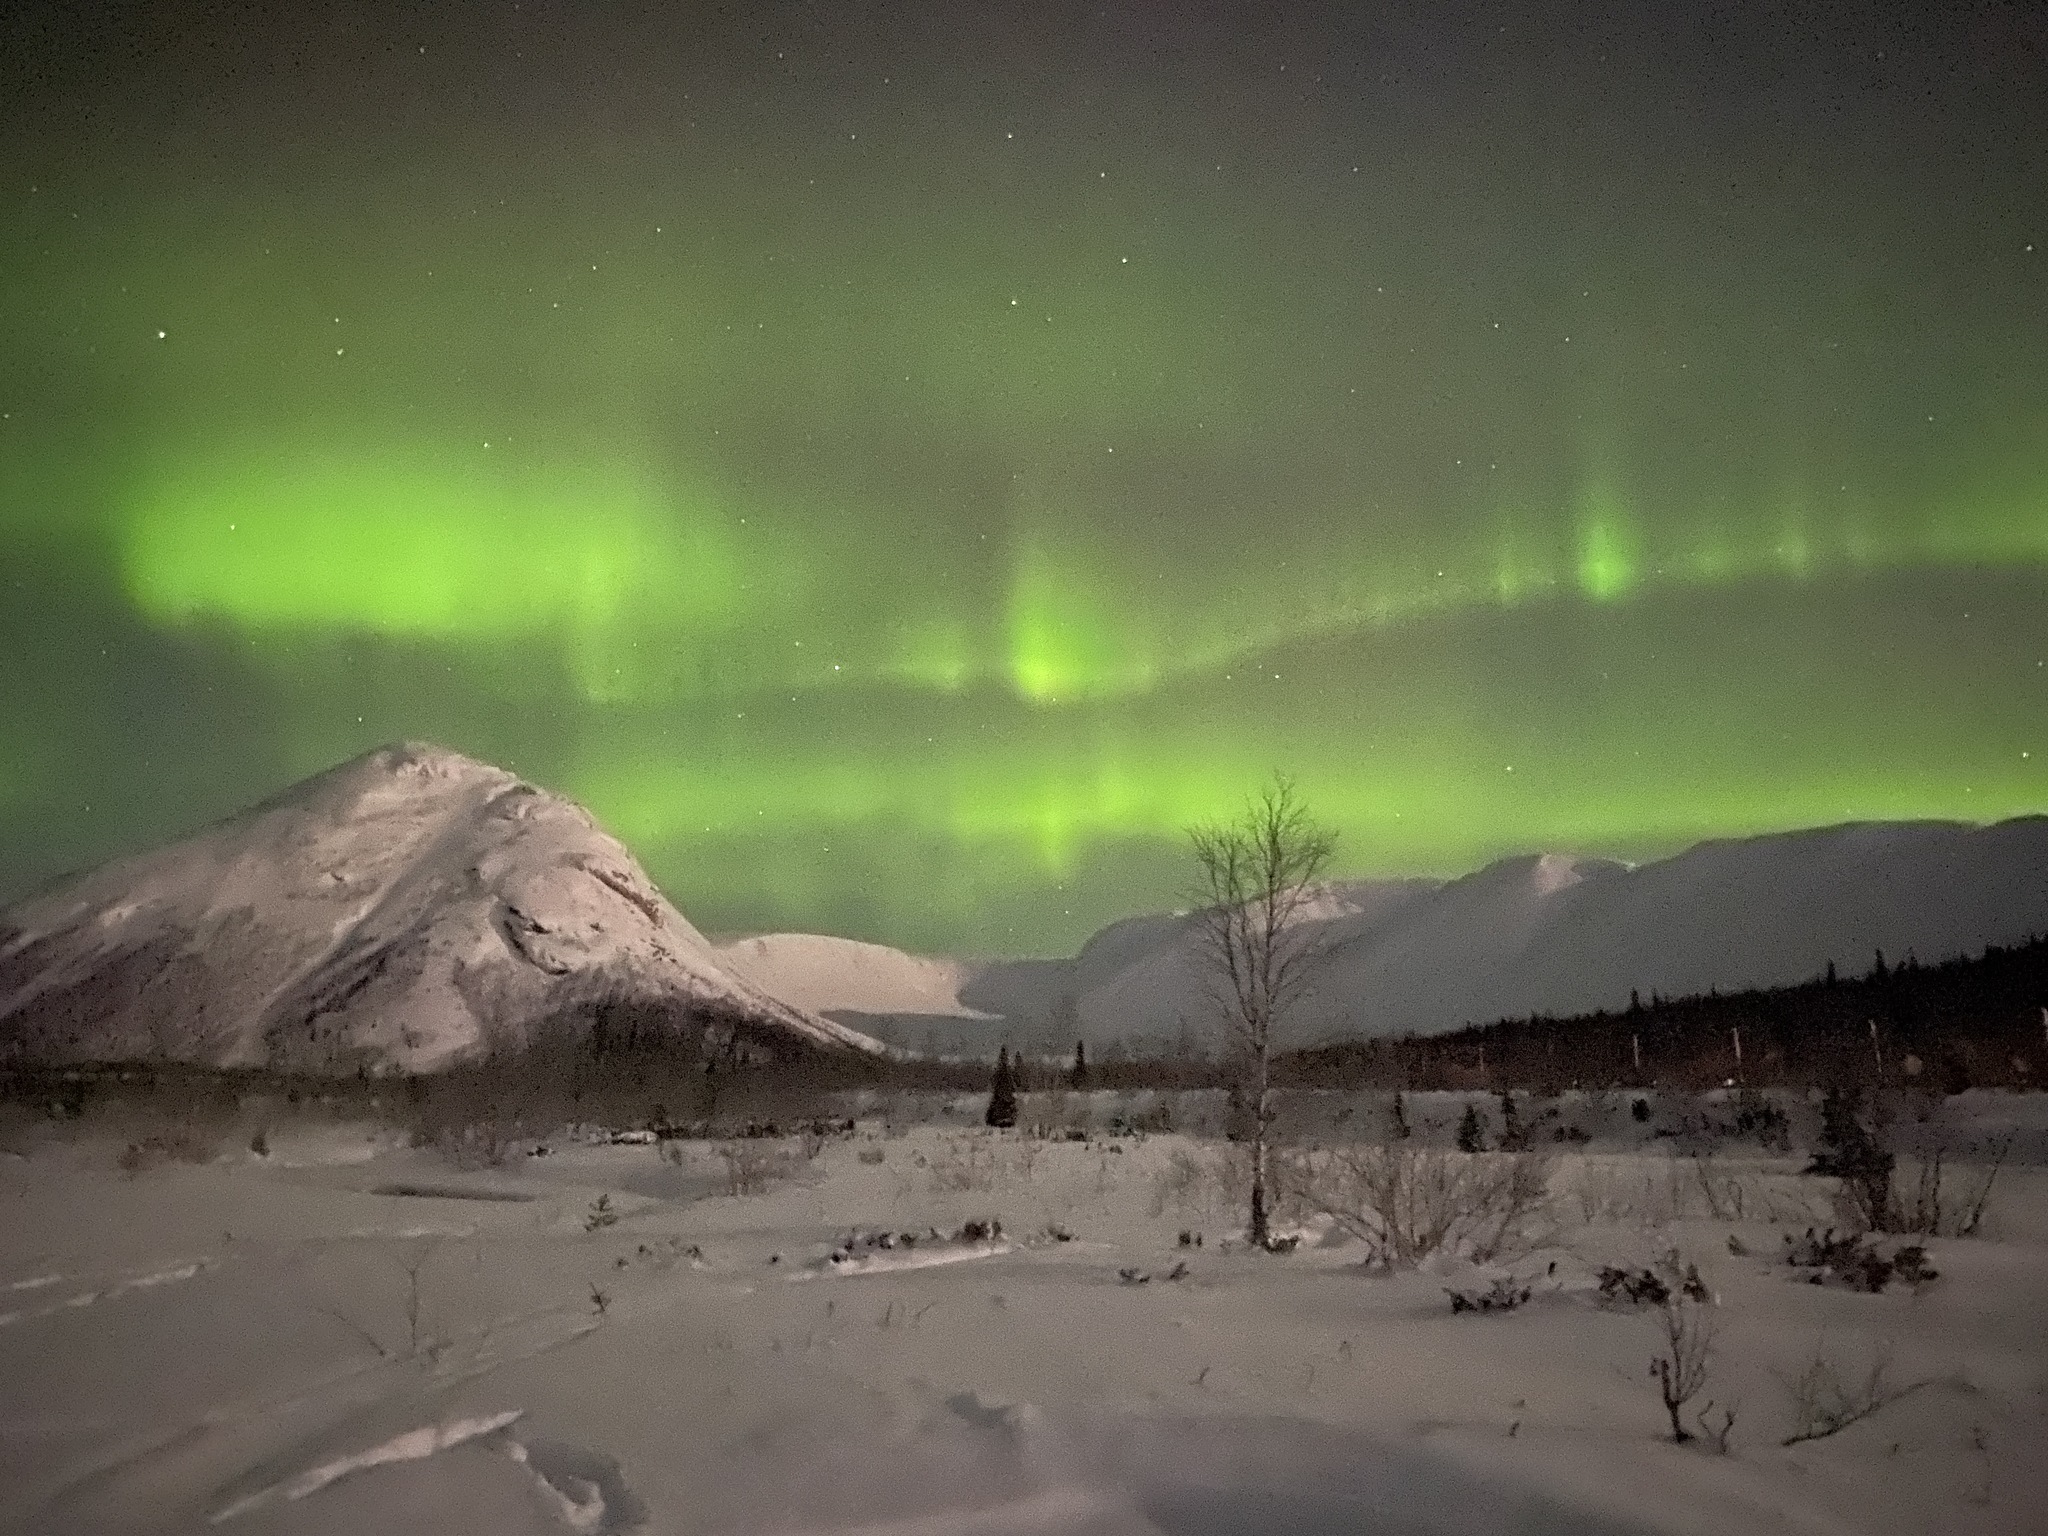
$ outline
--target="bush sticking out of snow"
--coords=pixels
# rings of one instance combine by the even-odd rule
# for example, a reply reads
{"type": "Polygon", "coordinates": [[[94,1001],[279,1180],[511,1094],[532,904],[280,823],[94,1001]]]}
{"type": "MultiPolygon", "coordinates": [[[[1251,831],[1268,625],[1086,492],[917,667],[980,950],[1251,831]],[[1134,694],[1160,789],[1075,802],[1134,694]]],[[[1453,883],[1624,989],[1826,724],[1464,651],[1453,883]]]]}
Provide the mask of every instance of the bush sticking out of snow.
{"type": "Polygon", "coordinates": [[[743,1197],[763,1193],[795,1175],[797,1157],[783,1146],[758,1140],[742,1139],[722,1143],[716,1151],[726,1168],[728,1194],[734,1197],[743,1197]]]}
{"type": "Polygon", "coordinates": [[[1369,1245],[1370,1261],[1387,1267],[1409,1266],[1442,1251],[1485,1263],[1515,1258],[1530,1252],[1548,1238],[1552,1160],[1544,1153],[1469,1154],[1398,1144],[1389,1146],[1357,1146],[1298,1154],[1284,1162],[1285,1185],[1295,1199],[1369,1245]]]}
{"type": "Polygon", "coordinates": [[[1452,1311],[1456,1314],[1467,1312],[1486,1313],[1511,1311],[1529,1302],[1534,1288],[1509,1276],[1497,1277],[1486,1290],[1462,1290],[1446,1287],[1446,1295],[1450,1298],[1452,1311]]]}
{"type": "Polygon", "coordinates": [[[178,1124],[129,1142],[117,1157],[117,1164],[123,1172],[132,1176],[174,1161],[192,1164],[204,1164],[212,1160],[218,1148],[217,1138],[192,1124],[178,1124]]]}
{"type": "Polygon", "coordinates": [[[1796,1377],[1781,1378],[1793,1402],[1793,1430],[1781,1443],[1787,1447],[1833,1435],[1874,1414],[1891,1403],[1931,1383],[1923,1379],[1899,1387],[1890,1381],[1890,1351],[1880,1346],[1861,1378],[1846,1378],[1841,1368],[1819,1348],[1796,1377]]]}
{"type": "Polygon", "coordinates": [[[1939,1273],[1928,1264],[1924,1247],[1918,1244],[1903,1245],[1887,1256],[1868,1238],[1852,1233],[1837,1237],[1832,1227],[1817,1235],[1811,1227],[1800,1240],[1786,1234],[1785,1263],[1805,1273],[1809,1284],[1832,1284],[1859,1291],[1880,1293],[1895,1279],[1916,1288],[1937,1278],[1939,1273]]]}
{"type": "MultiPolygon", "coordinates": [[[[1675,1443],[1684,1444],[1696,1438],[1681,1419],[1682,1410],[1704,1390],[1718,1326],[1702,1285],[1695,1294],[1689,1287],[1666,1296],[1657,1313],[1660,1347],[1650,1362],[1649,1375],[1657,1383],[1675,1443]]],[[[1712,1406],[1711,1400],[1697,1417],[1702,1432],[1723,1449],[1733,1422],[1731,1413],[1718,1432],[1707,1427],[1705,1416],[1712,1406]]]]}
{"type": "Polygon", "coordinates": [[[965,1140],[953,1139],[926,1161],[930,1187],[935,1193],[988,1191],[993,1188],[998,1170],[995,1150],[980,1137],[965,1140]]]}
{"type": "Polygon", "coordinates": [[[1608,1305],[1624,1301],[1632,1305],[1670,1306],[1674,1298],[1699,1304],[1710,1304],[1713,1298],[1694,1264],[1682,1261],[1674,1248],[1661,1257],[1653,1267],[1631,1269],[1602,1265],[1597,1271],[1599,1300],[1608,1305]]]}

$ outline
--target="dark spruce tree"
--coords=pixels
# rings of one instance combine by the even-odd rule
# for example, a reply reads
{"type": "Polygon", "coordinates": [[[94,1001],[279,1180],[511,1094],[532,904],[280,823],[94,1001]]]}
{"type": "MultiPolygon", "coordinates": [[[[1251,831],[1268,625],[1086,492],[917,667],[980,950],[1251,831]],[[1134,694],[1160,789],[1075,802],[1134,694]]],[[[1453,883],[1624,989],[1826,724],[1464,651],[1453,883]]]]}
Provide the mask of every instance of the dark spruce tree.
{"type": "Polygon", "coordinates": [[[1503,1087],[1498,1094],[1503,1123],[1500,1145],[1502,1151],[1516,1152],[1528,1150],[1529,1141],[1528,1132],[1521,1122],[1518,1104],[1511,1089],[1503,1087]]]}
{"type": "Polygon", "coordinates": [[[1001,1048],[991,1084],[991,1094],[985,1117],[986,1125],[997,1128],[1010,1128],[1016,1125],[1018,1117],[1016,1079],[1006,1046],[1001,1048]]]}
{"type": "Polygon", "coordinates": [[[1085,1053],[1085,1042],[1077,1040],[1075,1046],[1074,1059],[1069,1075],[1069,1087],[1075,1091],[1085,1091],[1089,1085],[1089,1071],[1085,1053]]]}
{"type": "Polygon", "coordinates": [[[1462,1153],[1477,1153],[1486,1150],[1484,1125],[1474,1104],[1468,1102],[1456,1133],[1456,1145],[1462,1153]]]}

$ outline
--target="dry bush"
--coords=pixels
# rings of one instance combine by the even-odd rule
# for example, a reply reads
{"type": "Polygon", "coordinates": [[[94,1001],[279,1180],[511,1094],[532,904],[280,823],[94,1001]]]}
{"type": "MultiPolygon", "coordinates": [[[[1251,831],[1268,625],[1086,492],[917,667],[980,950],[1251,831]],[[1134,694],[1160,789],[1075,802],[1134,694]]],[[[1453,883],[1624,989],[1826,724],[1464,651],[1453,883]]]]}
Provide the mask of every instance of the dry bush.
{"type": "Polygon", "coordinates": [[[998,1170],[995,1150],[984,1140],[978,1138],[965,1141],[951,1140],[927,1161],[929,1185],[934,1192],[986,1191],[993,1188],[998,1170]]]}
{"type": "Polygon", "coordinates": [[[1992,1141],[1986,1160],[1973,1165],[1967,1178],[1953,1179],[1948,1146],[1939,1143],[1906,1166],[1900,1166],[1895,1102],[1885,1094],[1870,1096],[1860,1090],[1835,1088],[1823,1098],[1821,1145],[1807,1171],[1837,1179],[1839,1215],[1864,1231],[1939,1236],[1969,1236],[1979,1230],[1996,1179],[2011,1150],[2011,1136],[1992,1141]]]}
{"type": "MultiPolygon", "coordinates": [[[[1206,1155],[1186,1148],[1176,1148],[1153,1174],[1147,1214],[1155,1218],[1171,1207],[1178,1213],[1213,1213],[1235,1209],[1248,1199],[1250,1180],[1250,1149],[1242,1144],[1225,1143],[1206,1155]]],[[[1275,1214],[1279,1214],[1288,1203],[1285,1160],[1275,1153],[1267,1174],[1273,1186],[1275,1214]]]]}
{"type": "Polygon", "coordinates": [[[1574,1171],[1568,1187],[1584,1224],[1631,1224],[1655,1230],[1676,1221],[1700,1216],[1721,1220],[1765,1220],[1775,1224],[1804,1224],[1827,1218],[1829,1203],[1812,1182],[1793,1175],[1733,1172],[1723,1168],[1711,1151],[1684,1158],[1664,1158],[1653,1169],[1629,1169],[1589,1158],[1574,1171]]]}
{"type": "Polygon", "coordinates": [[[1549,1238],[1551,1155],[1539,1152],[1465,1153],[1400,1145],[1356,1146],[1292,1154],[1283,1159],[1287,1194],[1300,1208],[1325,1215],[1369,1246],[1372,1261],[1389,1267],[1411,1265],[1436,1252],[1449,1251],[1482,1263],[1514,1258],[1541,1246],[1549,1238]]]}
{"type": "Polygon", "coordinates": [[[1753,1205],[1751,1181],[1720,1169],[1714,1147],[1701,1147],[1689,1155],[1697,1189],[1703,1200],[1707,1217],[1719,1221],[1743,1221],[1753,1205]]]}
{"type": "Polygon", "coordinates": [[[1928,1263],[1924,1247],[1918,1244],[1902,1245],[1890,1254],[1882,1253],[1868,1237],[1852,1231],[1838,1238],[1832,1227],[1817,1235],[1810,1227],[1803,1239],[1795,1241],[1786,1233],[1786,1263],[1805,1272],[1810,1283],[1835,1285],[1871,1293],[1881,1293],[1895,1278],[1915,1289],[1940,1277],[1928,1263]]]}
{"type": "Polygon", "coordinates": [[[188,1122],[174,1124],[129,1142],[116,1159],[122,1171],[132,1176],[172,1161],[198,1165],[210,1162],[219,1150],[220,1137],[212,1130],[188,1122]]]}
{"type": "MultiPolygon", "coordinates": [[[[1682,1422],[1681,1411],[1704,1389],[1718,1328],[1710,1302],[1686,1288],[1669,1293],[1656,1314],[1661,1347],[1650,1363],[1650,1377],[1657,1382],[1675,1442],[1683,1444],[1695,1438],[1682,1422]]],[[[1710,1401],[1697,1417],[1700,1429],[1718,1449],[1725,1451],[1734,1416],[1731,1408],[1719,1429],[1709,1427],[1706,1417],[1713,1405],[1710,1401]]]]}
{"type": "Polygon", "coordinates": [[[1034,1175],[1043,1147],[1043,1142],[1035,1138],[1027,1137],[1020,1140],[1010,1148],[1008,1173],[1029,1183],[1034,1175]]]}
{"type": "Polygon", "coordinates": [[[1069,1113],[1069,1095],[1064,1089],[1055,1089],[1044,1092],[1023,1095],[1024,1118],[1022,1123],[1030,1130],[1044,1134],[1056,1133],[1067,1124],[1069,1113]]]}
{"type": "Polygon", "coordinates": [[[503,1167],[510,1149],[511,1139],[496,1120],[486,1119],[441,1129],[434,1144],[442,1157],[453,1166],[464,1171],[503,1167]]]}
{"type": "Polygon", "coordinates": [[[1926,1156],[1898,1170],[1890,1183],[1888,1205],[1881,1225],[1871,1225],[1868,1211],[1851,1195],[1848,1209],[1870,1229],[1892,1233],[1947,1237],[1968,1237],[1978,1234],[1994,1187],[2012,1146],[2010,1134],[1992,1143],[1989,1162],[1959,1166],[1948,1161],[1946,1147],[1936,1147],[1926,1156]]]}
{"type": "Polygon", "coordinates": [[[1184,1148],[1174,1150],[1164,1165],[1154,1171],[1148,1214],[1154,1218],[1161,1216],[1170,1205],[1177,1211],[1185,1212],[1205,1204],[1203,1193],[1209,1182],[1209,1168],[1204,1159],[1184,1148]]]}
{"type": "Polygon", "coordinates": [[[763,1193],[796,1175],[799,1156],[786,1146],[756,1138],[722,1141],[715,1151],[726,1167],[727,1193],[735,1198],[763,1193]]]}
{"type": "Polygon", "coordinates": [[[1580,1164],[1571,1178],[1570,1186],[1584,1225],[1613,1224],[1644,1219],[1654,1185],[1647,1177],[1631,1177],[1611,1165],[1587,1161],[1580,1164]]]}
{"type": "Polygon", "coordinates": [[[1888,1345],[1880,1344],[1861,1378],[1849,1378],[1826,1353],[1824,1339],[1797,1376],[1780,1378],[1793,1402],[1793,1430],[1781,1443],[1788,1446],[1833,1435],[1872,1415],[1886,1406],[1930,1384],[1926,1379],[1899,1386],[1890,1382],[1891,1352],[1888,1345]]]}

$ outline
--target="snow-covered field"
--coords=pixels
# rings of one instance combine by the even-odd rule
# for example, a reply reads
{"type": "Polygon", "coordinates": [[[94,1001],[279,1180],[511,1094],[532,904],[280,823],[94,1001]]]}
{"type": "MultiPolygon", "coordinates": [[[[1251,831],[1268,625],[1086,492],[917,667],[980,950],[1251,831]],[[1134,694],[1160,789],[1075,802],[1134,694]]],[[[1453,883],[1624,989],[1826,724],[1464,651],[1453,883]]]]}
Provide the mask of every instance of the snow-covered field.
{"type": "MultiPolygon", "coordinates": [[[[1217,1142],[1174,1135],[1037,1139],[971,1124],[971,1101],[907,1127],[865,1117],[854,1135],[813,1144],[550,1144],[550,1153],[471,1170],[368,1126],[272,1127],[266,1154],[122,1172],[117,1141],[16,1126],[0,1150],[0,1529],[23,1532],[432,1533],[661,1532],[1122,1533],[1449,1532],[2037,1532],[2048,1528],[2048,1181],[2038,1156],[2048,1100],[1971,1095],[1969,1130],[2030,1129],[1996,1186],[1981,1235],[1927,1243],[1938,1280],[1872,1294],[1805,1282],[1780,1259],[1786,1234],[1827,1219],[1831,1181],[1798,1176],[1805,1159],[1725,1146],[1705,1169],[1619,1122],[1553,1168],[1550,1242],[1502,1270],[1444,1258],[1391,1274],[1362,1268],[1363,1245],[1317,1220],[1290,1254],[1244,1252],[1217,1142]],[[1673,1247],[1701,1270],[1717,1330],[1701,1405],[1735,1408],[1728,1452],[1670,1442],[1651,1366],[1659,1311],[1599,1300],[1596,1267],[1651,1264],[1673,1247]],[[1819,1360],[1853,1390],[1879,1362],[1897,1400],[1841,1432],[1794,1446],[1793,1384],[1819,1360]],[[1505,1271],[1532,1295],[1510,1313],[1452,1313],[1445,1288],[1481,1289],[1505,1271]]],[[[1414,1096],[1410,1115],[1441,1130],[1451,1107],[1414,1096]]]]}

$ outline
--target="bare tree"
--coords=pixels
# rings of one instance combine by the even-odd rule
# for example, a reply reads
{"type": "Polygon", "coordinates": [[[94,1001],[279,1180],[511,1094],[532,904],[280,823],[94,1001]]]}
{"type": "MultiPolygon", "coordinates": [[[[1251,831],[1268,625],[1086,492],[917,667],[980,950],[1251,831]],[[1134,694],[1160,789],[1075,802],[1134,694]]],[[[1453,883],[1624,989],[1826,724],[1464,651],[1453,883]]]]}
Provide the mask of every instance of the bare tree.
{"type": "Polygon", "coordinates": [[[1324,950],[1301,919],[1313,885],[1334,852],[1335,834],[1312,821],[1290,779],[1277,774],[1235,821],[1189,829],[1201,877],[1201,950],[1208,967],[1209,995],[1225,1016],[1235,1043],[1242,1089],[1250,1115],[1250,1240],[1262,1247],[1269,1241],[1267,1136],[1271,1124],[1270,1068],[1276,1033],[1304,991],[1324,950]]]}

